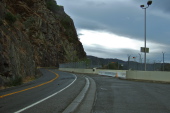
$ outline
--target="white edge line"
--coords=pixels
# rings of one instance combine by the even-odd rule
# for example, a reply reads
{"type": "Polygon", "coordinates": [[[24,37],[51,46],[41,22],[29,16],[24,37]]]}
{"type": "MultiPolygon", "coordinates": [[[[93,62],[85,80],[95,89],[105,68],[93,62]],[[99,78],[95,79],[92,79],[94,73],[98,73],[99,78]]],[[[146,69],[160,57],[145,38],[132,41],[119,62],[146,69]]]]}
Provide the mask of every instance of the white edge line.
{"type": "Polygon", "coordinates": [[[28,109],[46,100],[56,95],[69,87],[77,80],[77,76],[73,74],[75,76],[75,80],[67,86],[59,91],[47,97],[32,104],[22,109],[15,112],[13,113],[19,113],[26,110],[27,109],[28,109]]]}
{"type": "Polygon", "coordinates": [[[78,107],[80,103],[81,103],[85,96],[89,88],[90,84],[89,80],[86,76],[85,80],[86,78],[86,83],[83,89],[82,90],[78,95],[73,101],[62,113],[73,113],[78,107]]]}

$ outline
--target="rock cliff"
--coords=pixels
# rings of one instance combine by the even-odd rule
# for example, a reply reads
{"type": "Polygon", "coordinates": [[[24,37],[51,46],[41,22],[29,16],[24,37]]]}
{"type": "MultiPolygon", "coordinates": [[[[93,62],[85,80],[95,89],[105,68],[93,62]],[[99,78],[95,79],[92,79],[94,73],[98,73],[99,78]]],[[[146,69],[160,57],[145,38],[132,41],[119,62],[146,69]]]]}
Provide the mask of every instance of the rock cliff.
{"type": "Polygon", "coordinates": [[[37,67],[45,67],[54,66],[58,67],[58,64],[61,63],[80,60],[86,57],[86,54],[81,43],[78,39],[75,27],[73,21],[64,11],[63,6],[58,6],[54,0],[0,0],[0,84],[1,86],[8,82],[12,80],[14,81],[18,80],[32,76],[37,76],[37,67]]]}

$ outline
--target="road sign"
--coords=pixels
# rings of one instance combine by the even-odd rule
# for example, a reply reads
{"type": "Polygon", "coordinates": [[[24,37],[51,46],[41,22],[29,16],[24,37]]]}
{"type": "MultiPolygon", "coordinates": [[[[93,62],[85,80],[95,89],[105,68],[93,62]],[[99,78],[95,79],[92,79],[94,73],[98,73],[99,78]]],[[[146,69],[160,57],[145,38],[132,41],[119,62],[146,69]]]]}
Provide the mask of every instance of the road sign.
{"type": "Polygon", "coordinates": [[[143,52],[146,53],[144,52],[149,53],[149,48],[141,47],[141,52],[143,52]]]}

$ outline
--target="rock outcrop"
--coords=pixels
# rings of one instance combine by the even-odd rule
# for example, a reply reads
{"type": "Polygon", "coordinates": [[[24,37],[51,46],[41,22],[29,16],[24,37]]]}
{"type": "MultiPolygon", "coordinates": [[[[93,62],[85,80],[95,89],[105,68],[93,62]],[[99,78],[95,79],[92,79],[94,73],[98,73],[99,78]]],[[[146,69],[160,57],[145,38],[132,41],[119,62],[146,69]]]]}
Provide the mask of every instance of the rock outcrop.
{"type": "Polygon", "coordinates": [[[58,6],[54,0],[1,0],[0,3],[0,84],[2,85],[12,79],[14,80],[17,78],[25,78],[29,76],[37,76],[37,67],[46,67],[53,66],[58,67],[58,64],[61,63],[81,60],[86,57],[86,54],[81,43],[78,39],[75,27],[73,21],[64,11],[63,6],[58,6]]]}

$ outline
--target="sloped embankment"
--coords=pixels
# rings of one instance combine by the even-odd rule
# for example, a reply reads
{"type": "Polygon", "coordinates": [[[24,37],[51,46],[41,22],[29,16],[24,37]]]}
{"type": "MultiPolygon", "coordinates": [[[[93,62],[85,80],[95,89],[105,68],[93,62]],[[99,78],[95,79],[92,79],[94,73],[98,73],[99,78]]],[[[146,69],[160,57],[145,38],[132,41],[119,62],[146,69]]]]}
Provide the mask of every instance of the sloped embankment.
{"type": "Polygon", "coordinates": [[[0,84],[1,86],[10,81],[22,81],[22,79],[31,77],[35,77],[39,76],[36,68],[39,66],[44,67],[52,66],[56,66],[60,63],[79,60],[85,58],[86,54],[81,43],[78,39],[75,27],[72,19],[64,12],[64,8],[62,6],[58,6],[54,0],[1,0],[0,5],[0,84]]]}

